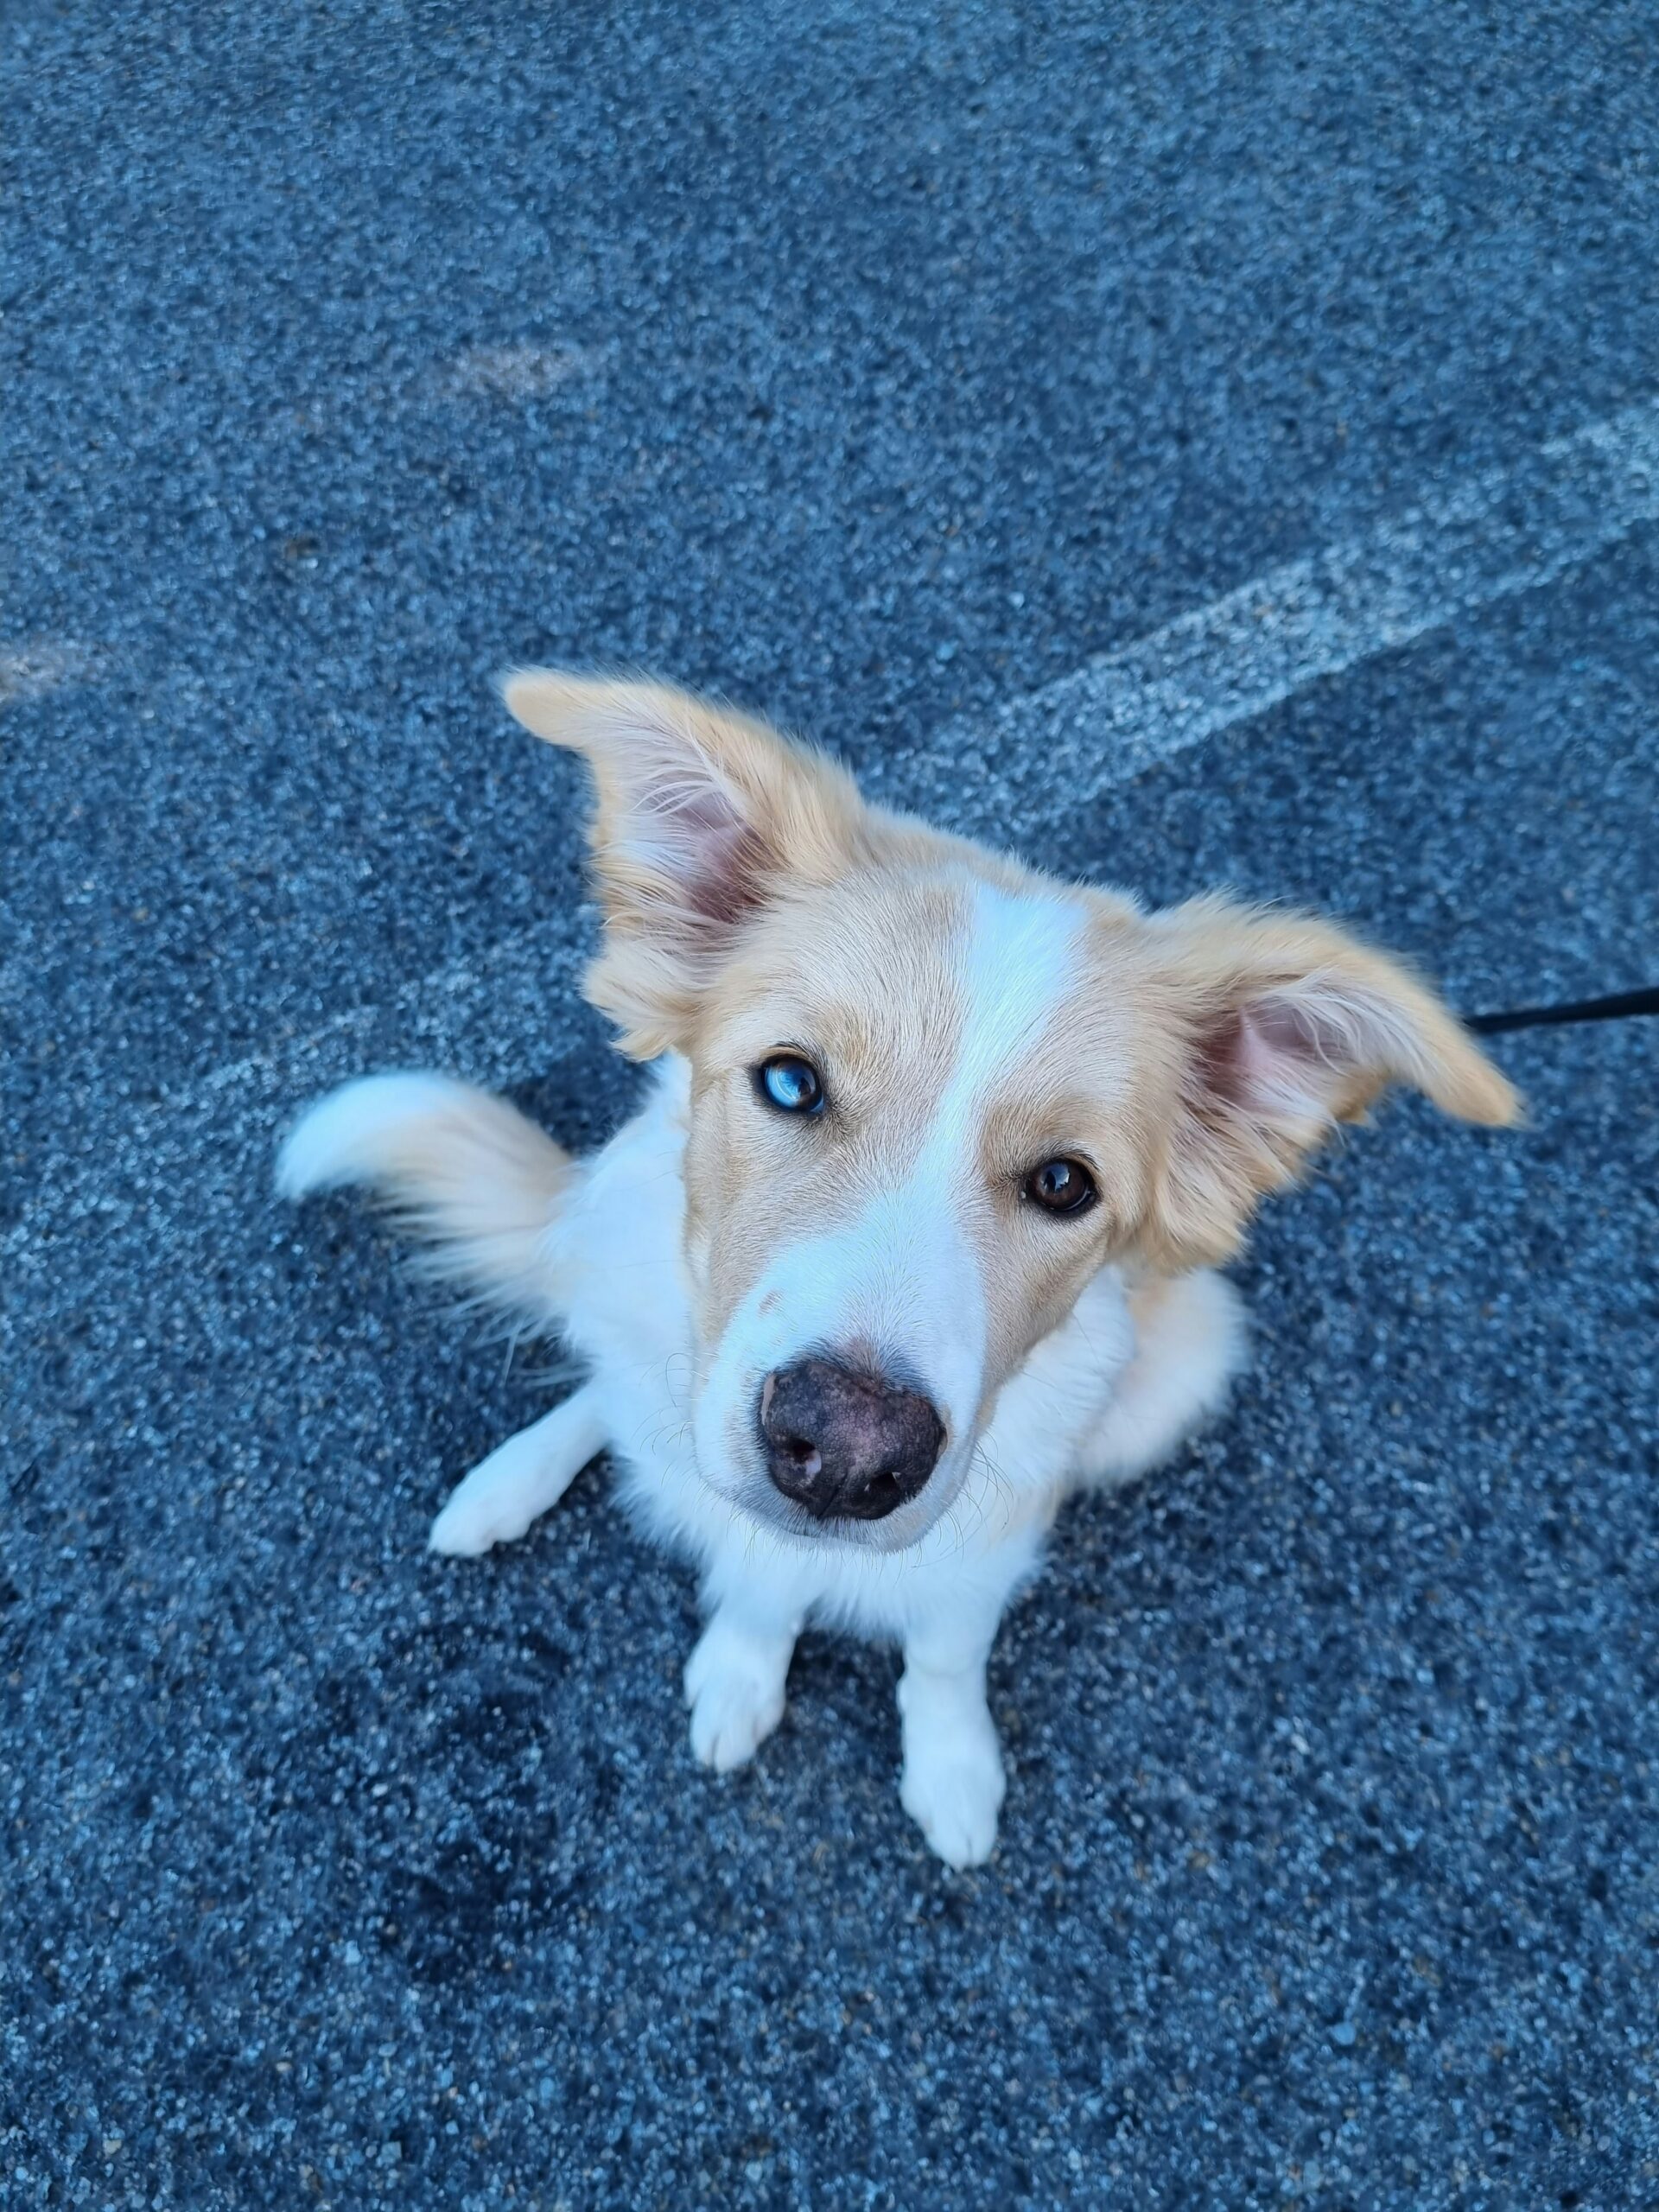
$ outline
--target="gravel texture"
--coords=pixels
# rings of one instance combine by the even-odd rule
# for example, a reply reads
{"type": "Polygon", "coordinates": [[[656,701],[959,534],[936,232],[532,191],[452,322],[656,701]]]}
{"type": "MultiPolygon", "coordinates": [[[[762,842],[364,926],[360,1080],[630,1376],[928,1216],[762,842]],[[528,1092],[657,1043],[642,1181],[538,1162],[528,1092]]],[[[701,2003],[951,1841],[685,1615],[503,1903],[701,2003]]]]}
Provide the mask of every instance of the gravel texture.
{"type": "MultiPolygon", "coordinates": [[[[1154,1485],[1068,1514],[1048,1578],[1007,1624],[992,1681],[1014,1773],[996,1860],[962,1878],[932,1863],[898,1806],[891,1654],[808,1638],[783,1729],[748,1772],[716,1784],[691,1764],[677,1686],[694,1618],[687,1579],[631,1540],[591,1474],[521,1548],[479,1567],[426,1557],[425,1522],[456,1474],[545,1402],[547,1383],[434,1308],[349,1204],[282,1214],[266,1197],[275,1138],[311,1091],[361,1068],[429,1058],[511,1088],[570,1142],[602,1135],[632,1085],[570,988],[583,944],[571,774],[505,729],[486,678],[515,656],[641,663],[769,707],[950,817],[950,731],[1258,574],[1649,394],[1659,334],[1651,264],[1659,99],[1649,10],[760,8],[43,8],[7,10],[2,458],[6,1497],[0,1519],[0,2200],[22,2205],[874,2208],[1087,2207],[1619,2212],[1659,2202],[1659,1024],[1528,1033],[1497,1046],[1533,1106],[1519,1135],[1470,1134],[1398,1103],[1268,1218],[1243,1268],[1258,1354],[1230,1415],[1154,1485]]],[[[1659,899],[1659,536],[1650,530],[1074,808],[1098,765],[1057,746],[1011,838],[1041,860],[1173,897],[1216,880],[1328,905],[1423,960],[1471,1010],[1652,981],[1659,899]]]]}

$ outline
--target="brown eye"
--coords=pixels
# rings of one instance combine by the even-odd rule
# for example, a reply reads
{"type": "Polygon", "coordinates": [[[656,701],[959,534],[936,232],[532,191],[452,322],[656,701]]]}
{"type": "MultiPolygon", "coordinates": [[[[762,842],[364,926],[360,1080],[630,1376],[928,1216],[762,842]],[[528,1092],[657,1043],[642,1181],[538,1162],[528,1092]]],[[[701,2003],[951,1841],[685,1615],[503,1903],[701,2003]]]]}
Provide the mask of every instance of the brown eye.
{"type": "Polygon", "coordinates": [[[773,1054],[753,1071],[755,1087],[763,1102],[777,1112],[809,1116],[821,1111],[825,1101],[821,1078],[810,1063],[795,1053],[773,1054]]]}
{"type": "Polygon", "coordinates": [[[1075,1160],[1058,1158],[1044,1162],[1027,1178],[1023,1188],[1025,1196],[1033,1204],[1053,1215],[1076,1215],[1086,1210],[1097,1198],[1097,1188],[1089,1171],[1075,1160]]]}

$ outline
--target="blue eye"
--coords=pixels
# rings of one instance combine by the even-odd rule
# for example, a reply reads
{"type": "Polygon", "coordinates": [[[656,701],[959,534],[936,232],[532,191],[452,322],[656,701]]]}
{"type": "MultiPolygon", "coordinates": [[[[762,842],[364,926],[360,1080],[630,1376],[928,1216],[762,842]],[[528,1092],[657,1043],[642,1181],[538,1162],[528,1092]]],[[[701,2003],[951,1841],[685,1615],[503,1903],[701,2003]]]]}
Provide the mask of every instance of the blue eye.
{"type": "Polygon", "coordinates": [[[763,1061],[753,1072],[757,1092],[766,1105],[781,1113],[810,1116],[820,1112],[825,1102],[823,1086],[817,1072],[806,1059],[791,1053],[778,1053],[763,1061]]]}

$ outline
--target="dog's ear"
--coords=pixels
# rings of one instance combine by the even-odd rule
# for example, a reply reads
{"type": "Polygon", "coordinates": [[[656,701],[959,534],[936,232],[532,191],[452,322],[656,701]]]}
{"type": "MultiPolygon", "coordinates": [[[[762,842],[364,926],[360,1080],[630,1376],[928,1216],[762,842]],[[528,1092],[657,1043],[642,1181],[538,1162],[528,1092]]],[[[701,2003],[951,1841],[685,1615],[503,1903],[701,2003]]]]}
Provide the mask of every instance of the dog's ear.
{"type": "Polygon", "coordinates": [[[1149,1239],[1162,1258],[1187,1265],[1224,1258],[1236,1247],[1261,1196],[1294,1179],[1307,1156],[1338,1122],[1357,1119],[1390,1082],[1414,1085],[1450,1116],[1488,1126],[1510,1126],[1522,1116],[1519,1096],[1435,995],[1402,966],[1319,918],[1242,907],[1223,898],[1205,898],[1151,918],[1161,1002],[1171,1008],[1176,1101],[1162,1134],[1149,1239]]]}
{"type": "Polygon", "coordinates": [[[621,1026],[623,1049],[643,1058],[685,1042],[694,1027],[698,1001],[747,920],[794,883],[831,883],[860,851],[865,814],[852,779],[827,759],[787,741],[762,723],[665,686],[537,670],[512,673],[502,683],[507,709],[537,737],[582,753],[594,775],[597,804],[590,829],[594,868],[607,919],[607,946],[588,976],[588,995],[621,1026]]]}

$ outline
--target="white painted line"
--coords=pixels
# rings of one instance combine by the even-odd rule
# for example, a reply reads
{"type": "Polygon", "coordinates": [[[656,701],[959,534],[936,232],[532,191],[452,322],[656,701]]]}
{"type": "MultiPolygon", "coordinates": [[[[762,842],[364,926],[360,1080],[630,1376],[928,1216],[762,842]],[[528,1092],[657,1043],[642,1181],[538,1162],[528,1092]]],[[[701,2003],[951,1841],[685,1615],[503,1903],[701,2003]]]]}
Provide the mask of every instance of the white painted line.
{"type": "MultiPolygon", "coordinates": [[[[923,805],[944,825],[1007,840],[1014,827],[1040,831],[1058,802],[1065,810],[1269,710],[1312,683],[1410,642],[1459,615],[1548,583],[1659,515],[1659,402],[1644,402],[1541,447],[1512,467],[1468,477],[1350,542],[1270,570],[1216,602],[1002,708],[983,724],[946,726],[925,750],[863,778],[874,796],[923,805]],[[1062,745],[1072,763],[1094,756],[1093,773],[1052,786],[1049,763],[1062,745]]],[[[227,1092],[268,1100],[273,1121],[284,1120],[324,1085],[372,1067],[435,1065],[495,1085],[520,1079],[545,1064],[557,1001],[573,989],[588,932],[574,911],[504,938],[480,960],[448,966],[403,986],[381,1005],[347,1011],[307,1036],[223,1067],[136,1115],[119,1147],[130,1160],[146,1147],[174,1156],[197,1145],[207,1109],[227,1092]]],[[[86,1212],[113,1162],[64,1158],[41,1173],[32,1217],[86,1212]]],[[[0,1239],[0,1251],[20,1251],[30,1234],[28,1218],[0,1239]]]]}
{"type": "Polygon", "coordinates": [[[0,647],[0,705],[18,699],[33,698],[86,678],[95,671],[95,656],[86,647],[71,640],[37,638],[0,647]]]}
{"type": "Polygon", "coordinates": [[[1068,812],[1113,785],[1274,709],[1311,684],[1409,643],[1463,614],[1550,582],[1659,514],[1659,402],[1646,401],[1544,445],[1514,466],[1471,475],[1345,543],[1274,568],[1219,600],[1002,708],[986,724],[943,730],[927,752],[944,789],[963,794],[957,826],[982,832],[991,822],[1039,824],[1054,795],[1048,766],[1058,750],[1071,763],[1096,761],[1084,787],[1069,779],[1060,796],[1068,812]]]}
{"type": "Polygon", "coordinates": [[[439,368],[423,389],[442,397],[519,401],[545,397],[576,378],[584,376],[604,365],[611,349],[588,346],[518,343],[468,348],[439,368]]]}

